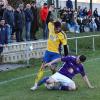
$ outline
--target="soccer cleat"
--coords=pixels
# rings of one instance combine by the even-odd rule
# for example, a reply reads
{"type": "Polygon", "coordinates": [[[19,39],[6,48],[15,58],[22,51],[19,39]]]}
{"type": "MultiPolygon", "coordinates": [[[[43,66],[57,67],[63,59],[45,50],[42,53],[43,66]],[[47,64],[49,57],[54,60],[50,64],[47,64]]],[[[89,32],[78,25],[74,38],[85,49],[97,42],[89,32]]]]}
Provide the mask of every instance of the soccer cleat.
{"type": "Polygon", "coordinates": [[[29,88],[33,91],[34,91],[38,89],[38,87],[36,86],[31,87],[33,88],[29,88]]]}
{"type": "Polygon", "coordinates": [[[38,87],[37,83],[35,83],[35,85],[31,88],[29,88],[33,91],[37,89],[38,87]]]}

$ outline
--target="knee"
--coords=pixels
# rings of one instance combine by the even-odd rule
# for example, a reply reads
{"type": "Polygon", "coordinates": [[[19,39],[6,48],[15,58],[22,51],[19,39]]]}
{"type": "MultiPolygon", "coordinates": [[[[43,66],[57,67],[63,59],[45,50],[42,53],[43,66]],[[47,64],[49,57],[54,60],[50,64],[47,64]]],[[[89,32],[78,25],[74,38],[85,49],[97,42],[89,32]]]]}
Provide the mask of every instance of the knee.
{"type": "Polygon", "coordinates": [[[69,90],[76,90],[77,89],[75,83],[73,82],[69,84],[69,90]]]}
{"type": "Polygon", "coordinates": [[[54,83],[56,81],[54,79],[50,78],[46,80],[46,83],[49,84],[54,83]]]}

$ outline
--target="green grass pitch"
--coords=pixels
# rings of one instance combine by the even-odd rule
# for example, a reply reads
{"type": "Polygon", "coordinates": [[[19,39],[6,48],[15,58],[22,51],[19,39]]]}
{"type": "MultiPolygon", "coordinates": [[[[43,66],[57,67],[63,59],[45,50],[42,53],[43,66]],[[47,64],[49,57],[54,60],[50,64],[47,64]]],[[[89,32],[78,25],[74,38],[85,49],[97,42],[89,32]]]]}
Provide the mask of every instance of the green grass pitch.
{"type": "MultiPolygon", "coordinates": [[[[35,91],[31,91],[30,88],[33,86],[34,82],[35,75],[37,71],[38,70],[41,63],[39,59],[35,60],[34,61],[34,66],[29,68],[21,68],[11,71],[5,72],[1,72],[0,75],[0,100],[100,100],[100,52],[94,52],[96,53],[91,52],[90,55],[87,52],[88,57],[87,61],[84,63],[87,75],[88,75],[89,79],[91,82],[95,87],[94,89],[89,89],[81,78],[81,76],[79,75],[76,76],[74,80],[78,86],[78,90],[76,91],[59,91],[47,90],[44,86],[44,85],[39,88],[39,89],[35,91]]],[[[49,72],[47,68],[45,75],[49,75],[51,74],[50,71],[49,72]]]]}

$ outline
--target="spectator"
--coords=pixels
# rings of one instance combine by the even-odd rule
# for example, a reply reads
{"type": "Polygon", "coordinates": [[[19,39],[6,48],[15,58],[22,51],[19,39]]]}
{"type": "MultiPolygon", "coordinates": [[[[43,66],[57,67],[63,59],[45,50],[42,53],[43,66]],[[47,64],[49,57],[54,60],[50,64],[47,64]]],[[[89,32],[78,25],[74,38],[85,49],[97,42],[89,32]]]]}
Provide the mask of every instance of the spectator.
{"type": "Polygon", "coordinates": [[[0,64],[2,62],[2,58],[1,54],[3,51],[3,46],[7,46],[5,45],[8,44],[8,35],[9,29],[9,25],[7,25],[6,26],[5,21],[6,20],[2,19],[0,21],[0,61],[1,59],[0,64]]]}
{"type": "Polygon", "coordinates": [[[100,31],[100,18],[98,17],[96,17],[95,22],[97,26],[97,31],[100,31]]]}
{"type": "Polygon", "coordinates": [[[14,13],[13,9],[9,4],[6,8],[5,12],[4,10],[3,18],[4,18],[6,23],[10,25],[10,33],[9,31],[10,34],[8,36],[8,42],[11,43],[12,42],[11,39],[11,35],[13,35],[14,27],[14,13]]]}
{"type": "Polygon", "coordinates": [[[25,10],[25,22],[26,28],[26,32],[25,36],[27,41],[31,40],[30,39],[31,24],[33,19],[32,9],[31,11],[31,5],[29,4],[27,4],[25,10]]]}
{"type": "Polygon", "coordinates": [[[78,12],[78,17],[84,18],[83,17],[83,9],[79,9],[78,12]]]}
{"type": "Polygon", "coordinates": [[[40,18],[42,23],[43,31],[43,39],[47,39],[48,35],[48,30],[47,26],[46,21],[48,14],[48,10],[47,3],[44,3],[43,7],[40,9],[40,18]]]}
{"type": "Polygon", "coordinates": [[[71,23],[68,23],[68,28],[70,32],[80,33],[79,27],[80,28],[77,21],[77,18],[76,17],[74,18],[69,22],[71,23]]]}
{"type": "Polygon", "coordinates": [[[0,3],[0,21],[2,19],[4,11],[4,4],[2,3],[0,3]]]}
{"type": "Polygon", "coordinates": [[[73,9],[73,5],[71,0],[67,0],[66,2],[66,6],[69,10],[69,8],[72,9],[73,9]]]}
{"type": "Polygon", "coordinates": [[[90,28],[90,30],[94,32],[95,31],[97,30],[97,26],[95,22],[95,18],[90,18],[90,24],[89,22],[90,28]]]}
{"type": "Polygon", "coordinates": [[[38,10],[36,4],[35,0],[34,2],[33,0],[31,8],[33,15],[34,20],[32,21],[31,30],[31,39],[33,40],[37,40],[36,36],[36,32],[37,32],[39,27],[38,22],[38,18],[39,20],[38,15],[38,10]]]}
{"type": "Polygon", "coordinates": [[[23,37],[22,36],[23,30],[25,23],[25,14],[23,10],[24,6],[23,4],[20,4],[18,8],[16,10],[14,16],[15,14],[15,20],[16,34],[16,41],[19,42],[23,41],[23,37]]]}
{"type": "Polygon", "coordinates": [[[93,16],[96,17],[98,17],[98,12],[96,7],[93,13],[93,16]]]}
{"type": "Polygon", "coordinates": [[[87,7],[86,6],[83,10],[83,15],[84,17],[88,15],[87,7]]]}
{"type": "Polygon", "coordinates": [[[92,12],[90,8],[88,12],[87,11],[88,17],[92,16],[92,12]]]}
{"type": "Polygon", "coordinates": [[[83,20],[82,21],[82,22],[84,29],[85,32],[89,32],[90,30],[89,24],[89,20],[88,16],[85,16],[83,20]]]}

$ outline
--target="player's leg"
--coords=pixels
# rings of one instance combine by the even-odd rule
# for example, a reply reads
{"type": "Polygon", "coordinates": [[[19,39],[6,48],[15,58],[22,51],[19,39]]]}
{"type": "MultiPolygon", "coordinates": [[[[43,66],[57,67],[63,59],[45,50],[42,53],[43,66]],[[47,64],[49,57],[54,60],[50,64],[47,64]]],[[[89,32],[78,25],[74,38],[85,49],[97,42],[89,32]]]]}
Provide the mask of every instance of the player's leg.
{"type": "Polygon", "coordinates": [[[50,66],[50,70],[52,71],[52,75],[53,74],[57,72],[57,65],[56,64],[52,64],[54,65],[50,66]]]}
{"type": "MultiPolygon", "coordinates": [[[[34,86],[30,89],[33,90],[37,89],[38,85],[39,80],[40,81],[44,74],[44,69],[46,68],[43,67],[44,63],[42,63],[42,64],[36,76],[35,81],[35,82],[34,86]]],[[[49,62],[49,53],[50,52],[46,51],[44,56],[43,61],[44,62],[49,62]]]]}
{"type": "Polygon", "coordinates": [[[40,81],[43,76],[44,72],[44,68],[42,66],[44,65],[42,64],[36,76],[34,86],[30,89],[32,90],[36,90],[38,86],[38,82],[40,81]]]}
{"type": "Polygon", "coordinates": [[[59,77],[58,74],[58,72],[56,72],[56,73],[49,77],[49,79],[47,80],[45,85],[47,89],[58,90],[59,90],[61,84],[60,83],[57,77],[59,77]]]}
{"type": "Polygon", "coordinates": [[[55,83],[61,83],[57,86],[56,84],[53,89],[60,90],[76,90],[76,86],[74,81],[67,77],[63,75],[58,72],[55,73],[55,74],[50,77],[55,80],[55,83]]]}
{"type": "Polygon", "coordinates": [[[61,87],[58,89],[63,90],[67,90],[71,91],[72,90],[76,90],[76,86],[74,81],[71,79],[61,74],[60,76],[59,74],[59,80],[61,84],[61,87]]]}
{"type": "MultiPolygon", "coordinates": [[[[51,61],[52,61],[56,59],[61,57],[61,55],[57,53],[51,52],[51,61]]],[[[56,63],[52,64],[52,66],[50,68],[52,72],[53,75],[56,71],[57,73],[57,63],[56,63]]]]}
{"type": "Polygon", "coordinates": [[[50,78],[48,77],[44,77],[43,79],[38,82],[38,86],[40,86],[45,83],[46,83],[46,81],[50,78]]]}

